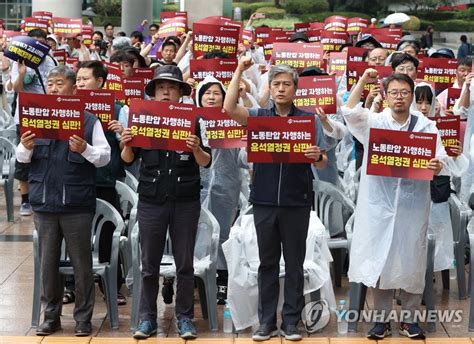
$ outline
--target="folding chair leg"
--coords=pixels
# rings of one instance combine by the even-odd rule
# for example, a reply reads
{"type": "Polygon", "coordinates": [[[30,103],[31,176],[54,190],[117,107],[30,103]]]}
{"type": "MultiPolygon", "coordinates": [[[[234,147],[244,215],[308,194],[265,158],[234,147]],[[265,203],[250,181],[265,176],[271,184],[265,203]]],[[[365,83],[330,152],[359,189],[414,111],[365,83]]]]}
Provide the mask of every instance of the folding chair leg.
{"type": "Polygon", "coordinates": [[[449,270],[442,270],[441,272],[443,288],[444,290],[448,290],[450,289],[450,285],[449,270]]]}
{"type": "Polygon", "coordinates": [[[117,272],[111,272],[112,269],[108,269],[102,279],[104,287],[108,314],[111,326],[111,329],[119,329],[118,318],[117,293],[117,272]]]}
{"type": "MultiPolygon", "coordinates": [[[[459,300],[463,300],[467,298],[466,293],[466,287],[464,257],[465,244],[465,240],[462,239],[456,246],[455,251],[456,259],[457,265],[456,263],[457,277],[458,288],[459,300]]],[[[463,237],[465,236],[460,236],[463,237]]]]}
{"type": "MultiPolygon", "coordinates": [[[[434,303],[433,279],[434,261],[435,239],[428,239],[427,266],[425,276],[425,283],[424,298],[427,312],[435,310],[434,303]]],[[[436,321],[426,323],[428,327],[428,332],[436,332],[436,321]]]]}
{"type": "Polygon", "coordinates": [[[200,277],[195,277],[196,282],[198,289],[203,319],[208,319],[207,294],[206,296],[205,284],[204,280],[200,277]]]}
{"type": "Polygon", "coordinates": [[[349,322],[349,332],[357,332],[357,326],[358,326],[357,322],[359,319],[360,313],[364,308],[364,303],[365,303],[367,287],[361,283],[350,282],[349,305],[349,310],[355,311],[359,314],[354,321],[349,322]]]}
{"type": "Polygon", "coordinates": [[[211,270],[207,272],[205,278],[203,279],[206,296],[207,304],[207,311],[208,315],[209,327],[211,331],[218,331],[217,307],[216,296],[217,292],[216,277],[216,272],[211,270]]]}
{"type": "Polygon", "coordinates": [[[4,185],[4,189],[6,201],[7,215],[8,222],[14,222],[14,211],[13,196],[14,198],[13,191],[13,179],[10,183],[10,181],[6,181],[4,185]]]}

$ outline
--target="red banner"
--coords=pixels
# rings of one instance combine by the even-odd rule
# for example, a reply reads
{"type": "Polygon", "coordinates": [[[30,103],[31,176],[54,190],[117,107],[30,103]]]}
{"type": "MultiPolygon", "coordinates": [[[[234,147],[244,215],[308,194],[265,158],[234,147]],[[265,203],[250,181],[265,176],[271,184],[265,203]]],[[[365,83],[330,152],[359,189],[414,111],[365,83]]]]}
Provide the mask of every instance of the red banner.
{"type": "Polygon", "coordinates": [[[347,60],[347,53],[343,52],[332,52],[329,54],[328,67],[328,73],[335,73],[336,76],[339,77],[345,74],[346,70],[347,60]]]}
{"type": "Polygon", "coordinates": [[[335,114],[337,109],[336,98],[336,87],[335,76],[309,76],[305,77],[299,77],[298,86],[294,102],[295,106],[299,107],[308,112],[315,113],[316,107],[322,107],[326,114],[335,114]]]}
{"type": "Polygon", "coordinates": [[[104,90],[109,90],[115,93],[116,100],[125,105],[126,101],[125,94],[123,84],[123,79],[121,70],[119,66],[110,63],[104,62],[103,63],[107,68],[108,72],[107,79],[103,87],[104,90]]]}
{"type": "Polygon", "coordinates": [[[346,32],[347,22],[348,22],[348,18],[343,16],[339,16],[335,15],[337,16],[331,16],[326,18],[324,22],[324,30],[331,31],[333,31],[346,32]]]}
{"type": "Polygon", "coordinates": [[[310,43],[321,42],[321,34],[322,30],[320,29],[309,29],[309,30],[305,32],[307,36],[310,43]]]}
{"type": "Polygon", "coordinates": [[[347,50],[347,61],[362,62],[364,61],[363,58],[364,53],[368,50],[367,49],[359,47],[348,47],[347,50]]]}
{"type": "Polygon", "coordinates": [[[125,104],[129,106],[130,106],[131,100],[134,99],[144,99],[144,79],[140,77],[130,77],[128,78],[124,78],[123,81],[124,91],[126,100],[125,104]]]}
{"type": "Polygon", "coordinates": [[[81,34],[82,30],[82,18],[67,18],[53,17],[54,27],[54,34],[59,37],[74,38],[81,34]]]}
{"type": "Polygon", "coordinates": [[[452,86],[456,79],[457,59],[437,58],[432,58],[424,57],[423,62],[424,80],[432,82],[435,84],[435,91],[441,91],[452,86]]]}
{"type": "Polygon", "coordinates": [[[306,23],[294,23],[294,30],[297,32],[304,32],[308,31],[310,27],[310,23],[308,22],[304,22],[306,23]]]}
{"type": "Polygon", "coordinates": [[[429,118],[435,122],[442,140],[443,145],[446,151],[449,156],[457,156],[452,149],[453,146],[460,146],[460,116],[445,116],[441,117],[429,118]]]}
{"type": "Polygon", "coordinates": [[[90,47],[90,46],[93,42],[92,41],[93,32],[94,30],[92,25],[83,25],[82,28],[81,34],[82,38],[82,42],[85,46],[90,47]]]}
{"type": "Polygon", "coordinates": [[[239,28],[239,36],[241,36],[243,28],[243,24],[242,22],[234,21],[231,19],[227,17],[217,16],[212,16],[204,18],[203,18],[196,22],[194,23],[205,24],[224,26],[237,27],[239,28]]]}
{"type": "Polygon", "coordinates": [[[77,69],[77,65],[79,62],[79,58],[77,57],[67,57],[65,61],[65,65],[74,70],[75,72],[77,69]]]}
{"type": "Polygon", "coordinates": [[[141,67],[136,67],[138,68],[133,68],[133,75],[134,77],[138,77],[143,79],[144,86],[146,86],[150,80],[151,81],[154,77],[154,74],[155,72],[153,68],[141,67]]]}
{"type": "Polygon", "coordinates": [[[271,58],[273,49],[273,44],[277,39],[278,37],[282,37],[286,38],[286,36],[282,29],[280,28],[259,27],[255,29],[256,35],[256,42],[258,45],[263,47],[264,51],[265,58],[268,62],[271,58]]]}
{"type": "Polygon", "coordinates": [[[347,21],[347,32],[351,35],[357,35],[363,28],[367,28],[368,26],[368,20],[363,18],[357,17],[352,17],[354,18],[349,18],[347,21]]]}
{"type": "Polygon", "coordinates": [[[462,89],[460,88],[449,87],[448,89],[447,102],[447,109],[445,110],[453,111],[454,106],[456,101],[460,97],[462,89]]]}
{"type": "Polygon", "coordinates": [[[30,17],[25,17],[24,21],[25,22],[21,24],[24,31],[28,32],[34,29],[40,29],[46,32],[48,32],[49,22],[49,20],[45,19],[30,17]]]}
{"type": "Polygon", "coordinates": [[[325,68],[321,66],[323,59],[324,50],[320,44],[310,44],[304,43],[300,44],[290,43],[273,43],[272,62],[275,65],[285,64],[296,68],[300,72],[305,68],[313,66],[325,68]]]}
{"type": "MultiPolygon", "coordinates": [[[[349,61],[346,68],[347,80],[347,90],[350,90],[354,84],[356,84],[359,79],[363,74],[366,69],[369,68],[368,64],[365,62],[357,62],[349,61]]],[[[377,84],[381,84],[383,81],[383,79],[393,74],[393,72],[390,66],[370,66],[370,68],[377,70],[378,74],[378,79],[377,84]]],[[[367,84],[366,83],[363,94],[363,97],[367,97],[370,90],[374,87],[375,83],[367,84]]]]}
{"type": "Polygon", "coordinates": [[[190,75],[196,82],[194,86],[196,88],[198,83],[202,81],[207,76],[212,76],[222,82],[226,88],[227,88],[232,78],[233,74],[237,67],[238,63],[237,59],[190,59],[190,75]]]}
{"type": "Polygon", "coordinates": [[[59,140],[68,140],[73,135],[77,135],[84,138],[84,105],[81,98],[77,96],[69,96],[47,95],[20,92],[19,96],[19,113],[20,133],[22,134],[29,130],[36,134],[36,138],[59,140]]]}
{"type": "Polygon", "coordinates": [[[160,19],[161,23],[163,23],[172,18],[178,17],[182,17],[186,18],[186,24],[187,22],[187,13],[186,11],[178,12],[169,12],[163,11],[165,12],[160,12],[160,19]]]}
{"type": "Polygon", "coordinates": [[[106,90],[100,90],[78,90],[77,93],[82,99],[85,105],[85,109],[98,117],[101,121],[102,126],[104,131],[108,130],[108,126],[111,121],[115,119],[115,113],[114,109],[115,105],[115,96],[113,92],[106,90]]]}
{"type": "Polygon", "coordinates": [[[53,17],[52,12],[42,11],[36,11],[32,13],[32,17],[34,18],[45,19],[49,21],[51,21],[53,17]]]}
{"type": "Polygon", "coordinates": [[[133,99],[130,106],[128,127],[130,128],[134,136],[129,145],[135,147],[140,147],[148,149],[157,149],[179,151],[191,151],[186,145],[186,139],[195,132],[195,121],[196,107],[192,105],[179,103],[161,102],[133,99]]]}
{"type": "Polygon", "coordinates": [[[65,49],[58,49],[53,51],[53,57],[57,60],[58,64],[63,65],[65,65],[67,57],[67,53],[65,49]]]}
{"type": "Polygon", "coordinates": [[[158,31],[159,37],[164,38],[171,36],[179,36],[187,32],[187,18],[180,16],[177,17],[166,19],[166,22],[162,23],[158,31]]]}
{"type": "Polygon", "coordinates": [[[396,36],[383,35],[377,34],[373,34],[374,38],[381,44],[383,48],[387,49],[390,52],[396,51],[398,45],[400,41],[400,37],[396,36]]]}
{"type": "Polygon", "coordinates": [[[400,28],[373,28],[367,27],[369,28],[362,28],[361,31],[362,34],[368,34],[386,36],[393,36],[402,37],[403,35],[403,30],[400,28]]]}
{"type": "Polygon", "coordinates": [[[243,137],[246,133],[246,129],[229,117],[229,115],[222,109],[218,107],[208,107],[204,108],[198,108],[197,111],[204,121],[206,125],[207,136],[210,147],[214,149],[221,148],[238,148],[246,146],[246,142],[242,140],[243,137]]]}
{"type": "Polygon", "coordinates": [[[437,134],[391,130],[371,128],[370,133],[367,168],[367,174],[371,175],[426,180],[432,180],[433,176],[433,171],[427,169],[428,162],[435,157],[437,134]]]}
{"type": "Polygon", "coordinates": [[[328,52],[336,51],[336,52],[340,51],[342,45],[346,44],[347,43],[347,39],[348,37],[346,32],[332,31],[328,31],[326,30],[321,32],[321,43],[323,46],[324,51],[330,51],[328,52]]]}
{"type": "Polygon", "coordinates": [[[244,30],[242,31],[241,40],[246,49],[250,48],[251,44],[253,44],[253,42],[255,42],[254,32],[251,30],[244,30]]]}
{"type": "Polygon", "coordinates": [[[215,50],[219,50],[229,55],[229,58],[236,58],[239,38],[239,29],[236,27],[216,25],[193,23],[193,54],[194,58],[202,56],[208,52],[215,50]]]}
{"type": "Polygon", "coordinates": [[[248,144],[247,149],[249,162],[266,163],[311,163],[312,161],[305,157],[304,150],[316,143],[315,130],[315,120],[314,116],[297,116],[295,117],[248,117],[247,130],[248,134],[247,139],[248,144]]]}

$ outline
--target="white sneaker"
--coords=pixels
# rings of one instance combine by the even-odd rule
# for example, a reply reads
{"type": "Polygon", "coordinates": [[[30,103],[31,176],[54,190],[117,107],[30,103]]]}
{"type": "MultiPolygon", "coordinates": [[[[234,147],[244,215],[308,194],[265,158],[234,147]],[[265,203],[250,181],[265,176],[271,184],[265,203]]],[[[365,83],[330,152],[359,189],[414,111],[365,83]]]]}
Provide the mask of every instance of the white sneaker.
{"type": "Polygon", "coordinates": [[[31,203],[24,202],[26,203],[22,203],[20,209],[19,214],[22,216],[31,216],[32,214],[32,208],[30,204],[31,203]]]}

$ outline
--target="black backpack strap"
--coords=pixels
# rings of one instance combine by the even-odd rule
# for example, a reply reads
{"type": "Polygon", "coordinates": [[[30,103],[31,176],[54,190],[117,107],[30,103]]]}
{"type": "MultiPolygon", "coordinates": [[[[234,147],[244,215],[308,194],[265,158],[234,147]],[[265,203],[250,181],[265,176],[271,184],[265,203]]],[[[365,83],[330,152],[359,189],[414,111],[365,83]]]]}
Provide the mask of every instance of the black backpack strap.
{"type": "Polygon", "coordinates": [[[418,117],[413,115],[410,116],[410,121],[409,126],[407,131],[413,131],[414,128],[418,120],[418,117]]]}

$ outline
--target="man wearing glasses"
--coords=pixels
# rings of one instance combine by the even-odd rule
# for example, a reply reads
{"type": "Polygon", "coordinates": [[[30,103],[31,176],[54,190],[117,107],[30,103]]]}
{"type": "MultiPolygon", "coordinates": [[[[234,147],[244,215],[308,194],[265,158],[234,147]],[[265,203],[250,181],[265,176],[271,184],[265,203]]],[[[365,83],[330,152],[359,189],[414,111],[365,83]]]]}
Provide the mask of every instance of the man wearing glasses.
{"type": "Polygon", "coordinates": [[[400,53],[398,54],[394,54],[391,63],[392,70],[396,73],[405,74],[411,78],[414,82],[417,78],[417,70],[419,63],[418,59],[406,53],[400,53]]]}
{"type": "MultiPolygon", "coordinates": [[[[350,254],[349,281],[362,284],[372,288],[374,310],[378,312],[379,319],[368,333],[369,339],[382,339],[391,333],[389,316],[392,309],[393,289],[402,289],[402,310],[400,318],[400,334],[411,338],[424,339],[424,333],[413,317],[421,303],[424,287],[427,256],[427,246],[426,239],[430,206],[430,181],[367,175],[368,150],[365,149],[354,227],[354,233],[350,254]]],[[[343,114],[350,132],[365,146],[369,144],[370,128],[431,133],[439,133],[434,123],[418,113],[410,110],[414,92],[414,81],[405,74],[396,73],[386,79],[384,85],[387,95],[388,107],[382,113],[375,113],[361,106],[360,99],[366,84],[376,82],[378,74],[376,70],[368,68],[353,89],[346,106],[342,107],[343,114]]],[[[436,158],[430,160],[427,168],[438,174],[443,167],[450,163],[438,135],[437,141],[436,158]]]]}
{"type": "Polygon", "coordinates": [[[383,66],[385,65],[385,61],[388,56],[388,52],[386,49],[382,48],[376,48],[368,52],[367,61],[369,66],[383,66]]]}

